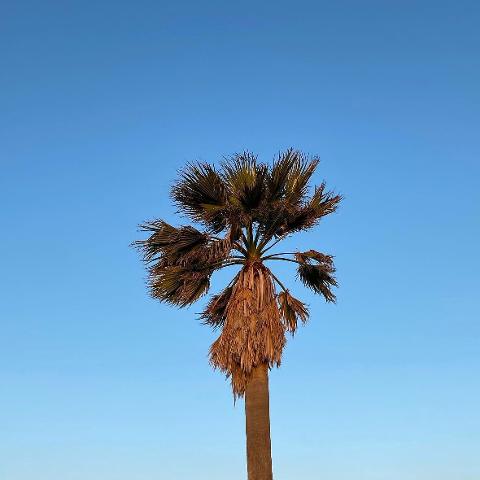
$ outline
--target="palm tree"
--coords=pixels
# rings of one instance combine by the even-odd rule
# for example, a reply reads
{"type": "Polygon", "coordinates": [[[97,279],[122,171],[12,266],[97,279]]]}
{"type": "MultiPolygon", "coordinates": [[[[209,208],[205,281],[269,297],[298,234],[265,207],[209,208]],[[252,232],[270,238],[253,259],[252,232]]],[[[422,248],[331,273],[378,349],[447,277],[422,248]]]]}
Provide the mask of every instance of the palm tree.
{"type": "Polygon", "coordinates": [[[327,191],[324,182],[309,195],[309,181],[319,162],[318,158],[309,158],[300,152],[290,149],[278,155],[270,165],[258,162],[256,156],[248,152],[233,155],[222,162],[219,169],[207,163],[188,164],[172,188],[171,195],[180,212],[202,227],[202,231],[190,225],[175,227],[162,220],[149,221],[141,225],[141,229],[149,233],[149,237],[136,243],[148,268],[150,293],[155,299],[181,307],[191,305],[209,290],[211,276],[217,270],[234,265],[238,271],[224,290],[212,297],[201,314],[204,323],[222,332],[210,348],[210,363],[230,377],[234,398],[245,397],[248,480],[272,480],[268,379],[269,368],[280,365],[287,332],[294,334],[300,321],[305,323],[309,315],[306,305],[292,296],[288,289],[266,265],[276,261],[293,262],[297,267],[297,277],[309,288],[329,302],[336,301],[331,287],[337,286],[332,256],[315,251],[272,253],[272,247],[293,233],[307,230],[317,225],[321,218],[335,211],[342,197],[327,191]]]}

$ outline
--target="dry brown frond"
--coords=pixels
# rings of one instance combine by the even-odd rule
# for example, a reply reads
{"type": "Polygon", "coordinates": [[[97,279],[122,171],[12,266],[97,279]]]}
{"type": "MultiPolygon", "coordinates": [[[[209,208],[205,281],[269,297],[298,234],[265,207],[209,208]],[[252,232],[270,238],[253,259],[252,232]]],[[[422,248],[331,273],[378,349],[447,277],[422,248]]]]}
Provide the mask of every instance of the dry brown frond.
{"type": "Polygon", "coordinates": [[[254,367],[266,362],[270,366],[279,365],[285,341],[285,327],[282,322],[275,294],[275,290],[269,270],[260,263],[249,263],[241,270],[235,283],[227,306],[223,329],[221,334],[211,347],[210,352],[210,360],[213,366],[224,372],[231,380],[233,391],[235,397],[243,396],[246,384],[254,367]]]}
{"type": "Polygon", "coordinates": [[[286,329],[293,334],[296,332],[299,318],[305,324],[309,317],[308,309],[305,304],[292,296],[287,290],[277,295],[281,317],[286,329]]]}
{"type": "Polygon", "coordinates": [[[233,289],[232,285],[223,290],[220,294],[212,296],[210,300],[205,309],[200,316],[203,321],[203,323],[211,326],[217,328],[224,325],[226,319],[228,302],[229,302],[233,289]]]}
{"type": "Polygon", "coordinates": [[[303,263],[310,262],[312,259],[321,264],[324,264],[327,269],[332,272],[334,271],[333,264],[333,256],[325,254],[312,249],[305,252],[297,252],[294,257],[299,261],[303,263]]]}
{"type": "Polygon", "coordinates": [[[306,252],[296,252],[295,257],[299,265],[297,271],[298,276],[302,282],[316,293],[322,294],[327,302],[335,302],[336,298],[331,289],[332,286],[338,286],[337,282],[334,276],[335,270],[332,256],[323,254],[314,250],[310,250],[306,252]]]}

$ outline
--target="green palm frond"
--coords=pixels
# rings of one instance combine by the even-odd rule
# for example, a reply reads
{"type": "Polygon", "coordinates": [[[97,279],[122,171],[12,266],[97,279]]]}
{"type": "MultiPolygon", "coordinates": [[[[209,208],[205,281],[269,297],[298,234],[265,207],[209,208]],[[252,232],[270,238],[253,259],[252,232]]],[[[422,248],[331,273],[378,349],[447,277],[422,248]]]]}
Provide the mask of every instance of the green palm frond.
{"type": "Polygon", "coordinates": [[[332,192],[324,192],[325,185],[323,182],[320,187],[316,187],[314,193],[311,198],[298,208],[286,209],[282,222],[277,231],[277,235],[284,235],[288,233],[292,233],[309,229],[317,225],[321,218],[334,212],[342,199],[341,195],[336,195],[332,192]]]}
{"type": "Polygon", "coordinates": [[[267,196],[268,202],[282,201],[291,206],[297,206],[301,204],[308,192],[308,183],[316,168],[319,162],[318,158],[314,157],[311,159],[301,152],[293,149],[289,149],[284,152],[279,153],[268,173],[266,185],[267,185],[267,196]]]}
{"type": "Polygon", "coordinates": [[[288,179],[291,171],[296,160],[293,149],[290,149],[285,152],[279,153],[277,158],[274,161],[267,178],[267,188],[268,196],[267,198],[268,202],[273,202],[285,199],[284,198],[287,190],[288,179]]]}
{"type": "Polygon", "coordinates": [[[309,160],[303,153],[296,151],[292,151],[290,155],[292,155],[294,159],[292,166],[286,178],[286,183],[285,200],[292,206],[300,206],[305,201],[308,190],[308,183],[319,163],[319,159],[315,157],[309,160]]]}
{"type": "Polygon", "coordinates": [[[230,204],[235,207],[238,213],[246,215],[244,222],[251,220],[250,213],[260,205],[264,198],[265,194],[265,181],[267,176],[268,170],[266,165],[257,162],[257,157],[249,152],[244,152],[225,159],[222,163],[222,177],[225,183],[228,187],[230,204]]]}
{"type": "Polygon", "coordinates": [[[171,265],[206,264],[218,262],[228,257],[232,248],[232,235],[230,234],[223,239],[217,239],[206,233],[198,230],[190,226],[184,226],[176,228],[161,220],[157,220],[140,225],[142,230],[153,232],[150,237],[145,240],[135,242],[134,245],[142,251],[144,261],[148,263],[159,262],[163,265],[171,265]]]}
{"type": "Polygon", "coordinates": [[[205,163],[191,163],[180,173],[180,177],[173,187],[171,193],[174,200],[180,211],[186,214],[195,221],[201,222],[216,233],[221,232],[228,225],[228,194],[227,189],[221,177],[212,165],[205,163]]]}
{"type": "Polygon", "coordinates": [[[330,214],[334,212],[338,207],[343,198],[341,195],[335,194],[331,191],[326,191],[326,185],[324,181],[319,187],[315,187],[315,191],[311,198],[307,204],[310,208],[314,210],[316,214],[319,218],[330,214]]]}
{"type": "Polygon", "coordinates": [[[142,251],[144,261],[149,262],[157,260],[161,257],[169,257],[170,263],[174,263],[184,255],[190,253],[193,249],[207,244],[210,238],[208,234],[201,232],[193,227],[189,226],[184,226],[177,228],[162,220],[154,220],[156,221],[146,222],[140,226],[141,230],[152,233],[147,239],[135,242],[134,245],[142,251]]]}
{"type": "Polygon", "coordinates": [[[135,242],[135,246],[142,252],[143,259],[148,266],[149,276],[148,280],[151,295],[159,300],[181,306],[185,306],[194,302],[209,289],[211,275],[214,271],[236,262],[229,257],[232,247],[231,233],[223,239],[215,238],[190,226],[184,226],[177,228],[161,220],[143,223],[140,228],[153,233],[145,240],[135,242]]]}
{"type": "Polygon", "coordinates": [[[315,157],[310,159],[300,152],[290,149],[278,155],[269,171],[266,182],[266,191],[265,200],[261,206],[257,209],[256,216],[259,222],[262,233],[267,238],[280,237],[287,234],[308,229],[316,225],[322,217],[336,210],[341,197],[330,192],[325,192],[325,184],[316,187],[313,194],[308,196],[309,182],[319,163],[319,159],[315,157]]]}
{"type": "Polygon", "coordinates": [[[164,302],[176,305],[180,307],[184,307],[193,303],[209,290],[210,284],[210,278],[213,270],[205,269],[194,270],[191,268],[175,265],[169,266],[156,265],[150,269],[149,282],[151,296],[164,302]]]}

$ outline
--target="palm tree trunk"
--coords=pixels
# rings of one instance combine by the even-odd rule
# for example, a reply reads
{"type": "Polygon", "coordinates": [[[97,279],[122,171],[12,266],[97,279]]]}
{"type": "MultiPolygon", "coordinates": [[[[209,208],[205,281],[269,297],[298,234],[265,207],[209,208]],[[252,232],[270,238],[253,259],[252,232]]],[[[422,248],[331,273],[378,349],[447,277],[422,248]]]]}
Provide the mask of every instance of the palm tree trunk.
{"type": "Polygon", "coordinates": [[[273,480],[272,470],[269,405],[268,370],[267,364],[263,364],[254,368],[251,378],[246,386],[245,397],[246,426],[247,448],[247,460],[248,480],[273,480]]]}

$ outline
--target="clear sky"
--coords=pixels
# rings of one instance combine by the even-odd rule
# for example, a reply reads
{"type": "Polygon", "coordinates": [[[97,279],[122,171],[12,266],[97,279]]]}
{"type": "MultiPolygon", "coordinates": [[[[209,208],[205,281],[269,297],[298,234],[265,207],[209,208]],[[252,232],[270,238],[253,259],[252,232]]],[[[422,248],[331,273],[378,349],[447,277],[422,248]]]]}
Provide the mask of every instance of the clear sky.
{"type": "MultiPolygon", "coordinates": [[[[276,480],[478,480],[480,476],[480,396],[479,233],[480,7],[477,1],[182,2],[4,1],[0,2],[0,256],[0,480],[240,480],[245,478],[243,402],[234,407],[229,384],[208,366],[207,351],[215,336],[195,318],[204,302],[181,312],[147,298],[144,269],[129,243],[138,238],[137,223],[157,217],[178,223],[167,193],[178,169],[188,160],[218,161],[223,155],[249,148],[267,162],[281,149],[292,146],[323,158],[316,180],[326,179],[330,187],[346,195],[343,207],[313,232],[300,236],[290,247],[313,248],[335,255],[340,285],[337,305],[327,305],[296,284],[292,269],[278,272],[311,307],[311,322],[289,342],[282,367],[271,374],[272,445],[276,480]]],[[[227,278],[215,277],[214,290],[227,278]]]]}

